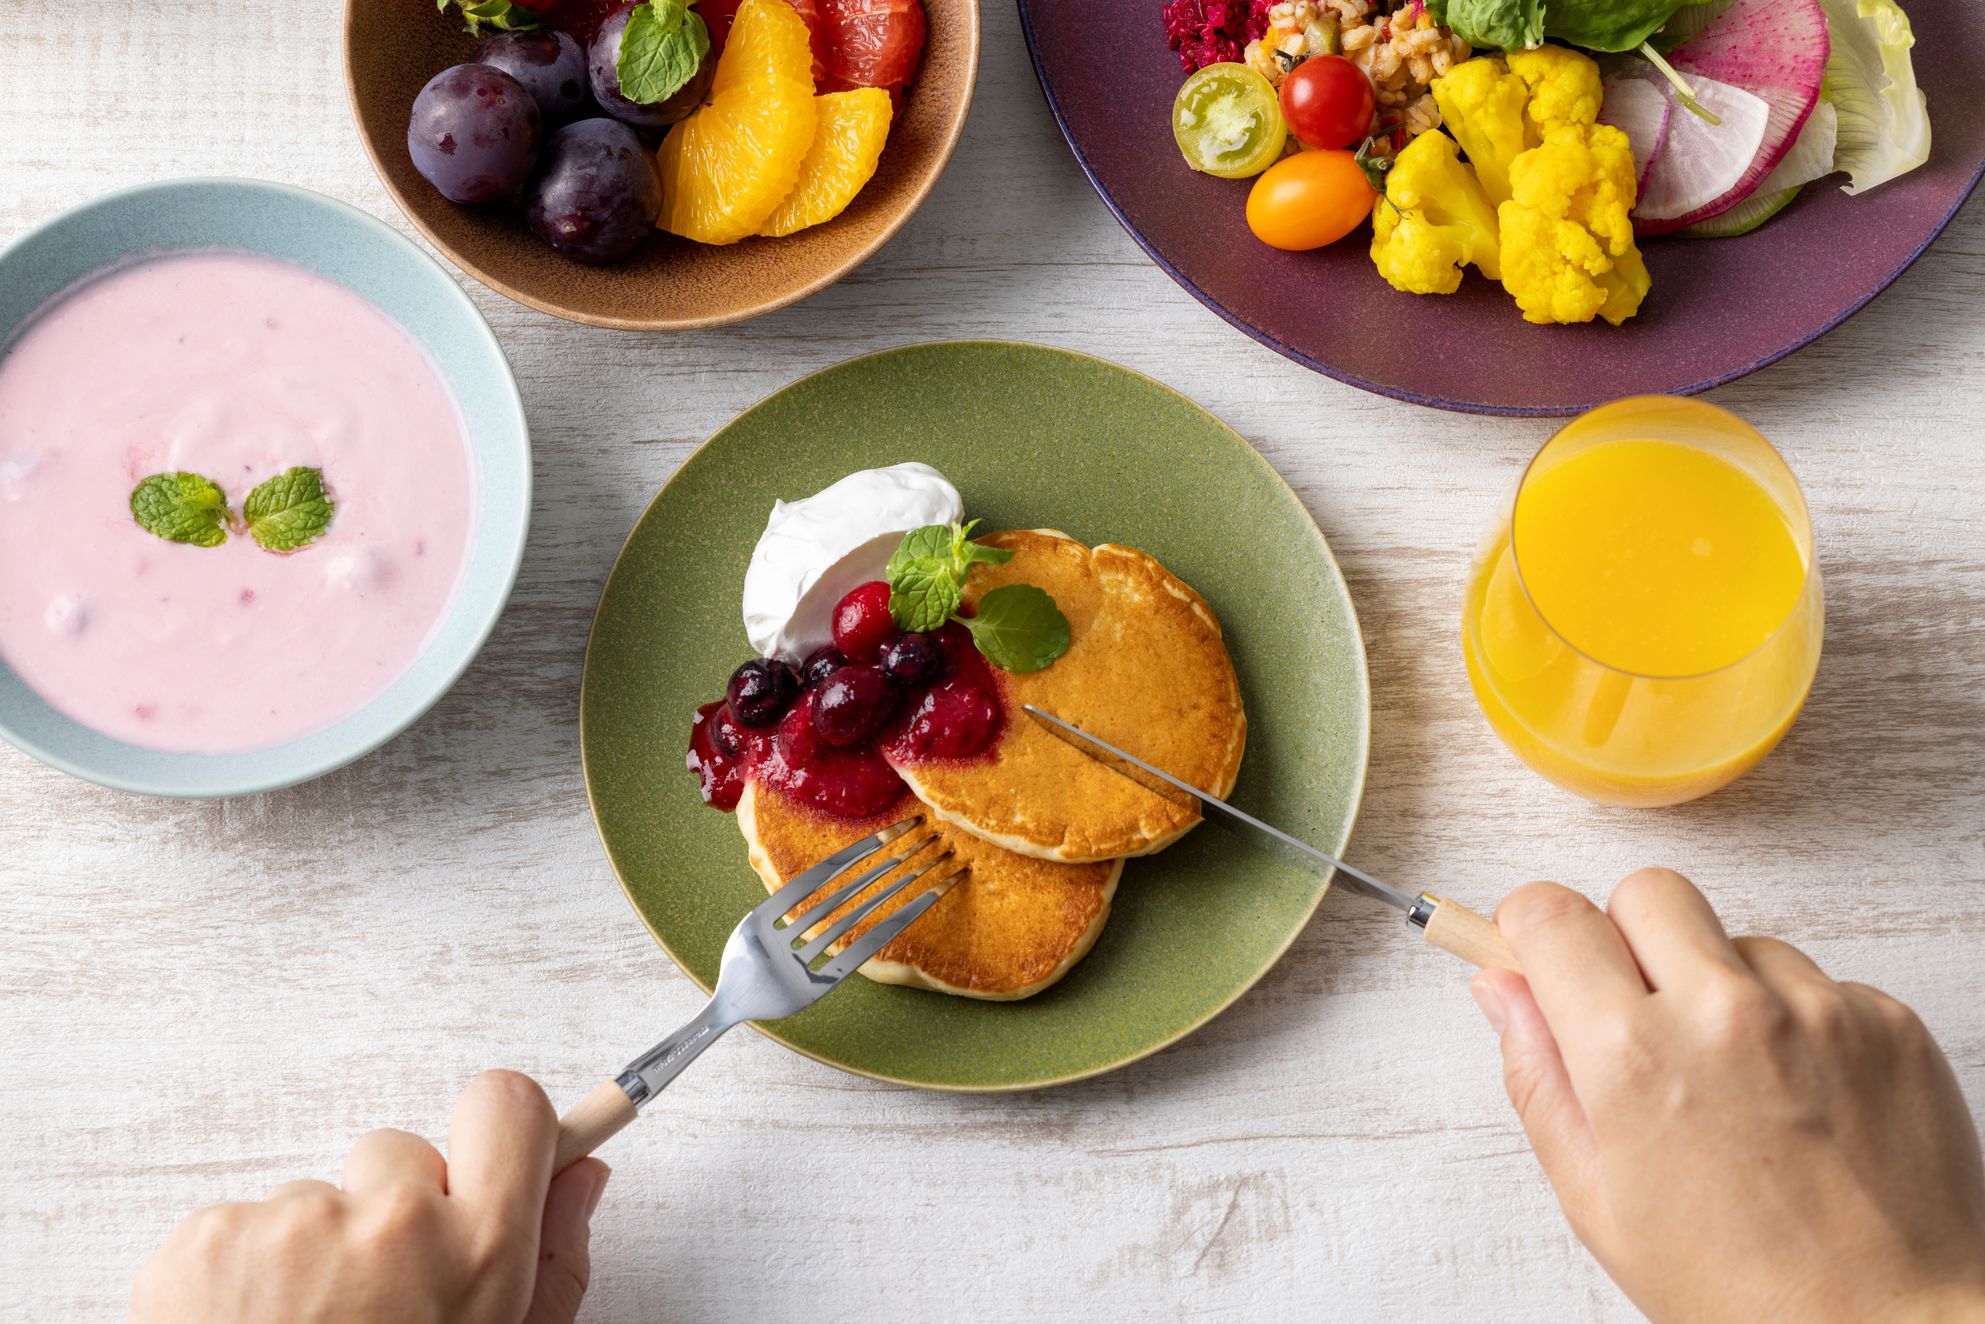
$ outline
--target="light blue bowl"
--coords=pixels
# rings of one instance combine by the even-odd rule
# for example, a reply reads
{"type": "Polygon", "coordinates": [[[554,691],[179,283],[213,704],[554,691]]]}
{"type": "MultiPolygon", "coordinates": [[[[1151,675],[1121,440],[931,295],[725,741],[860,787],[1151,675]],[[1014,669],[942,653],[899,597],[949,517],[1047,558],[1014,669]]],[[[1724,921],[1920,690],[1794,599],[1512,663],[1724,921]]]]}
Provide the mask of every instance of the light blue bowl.
{"type": "Polygon", "coordinates": [[[46,303],[82,279],[127,260],[186,250],[235,249],[291,261],[346,286],[385,312],[428,350],[462,411],[477,471],[477,494],[469,556],[447,614],[420,656],[394,684],[359,711],[327,728],[270,749],[225,755],[176,754],[144,749],[103,735],[54,710],[0,662],[0,737],[59,770],[111,787],[155,795],[205,797],[240,795],[292,785],[340,767],[385,743],[428,709],[465,670],[495,625],[512,587],[525,546],[530,510],[531,458],[524,412],[508,364],[487,324],[452,278],[417,247],[365,213],[311,191],[247,179],[183,179],[135,187],[92,200],[40,226],[0,252],[0,347],[7,343],[46,303]]]}

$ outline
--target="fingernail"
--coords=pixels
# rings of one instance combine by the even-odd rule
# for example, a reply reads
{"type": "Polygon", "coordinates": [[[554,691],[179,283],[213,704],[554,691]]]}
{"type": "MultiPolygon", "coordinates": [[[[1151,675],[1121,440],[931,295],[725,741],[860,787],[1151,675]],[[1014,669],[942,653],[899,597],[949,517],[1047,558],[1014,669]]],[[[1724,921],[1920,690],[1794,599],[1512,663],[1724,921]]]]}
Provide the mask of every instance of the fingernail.
{"type": "Polygon", "coordinates": [[[1501,997],[1487,980],[1478,976],[1468,985],[1471,993],[1493,1031],[1500,1035],[1506,1027],[1507,1017],[1501,997]]]}
{"type": "Polygon", "coordinates": [[[589,1221],[601,1200],[612,1170],[602,1164],[599,1175],[587,1202],[585,1209],[585,1217],[589,1221]]]}

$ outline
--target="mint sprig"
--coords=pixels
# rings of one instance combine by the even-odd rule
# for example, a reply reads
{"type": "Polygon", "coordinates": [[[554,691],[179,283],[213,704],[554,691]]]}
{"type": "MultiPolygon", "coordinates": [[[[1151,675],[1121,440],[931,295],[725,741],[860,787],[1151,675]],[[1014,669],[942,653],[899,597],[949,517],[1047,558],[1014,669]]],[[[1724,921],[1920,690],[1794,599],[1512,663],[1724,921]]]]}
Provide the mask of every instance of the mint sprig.
{"type": "Polygon", "coordinates": [[[262,548],[285,553],[313,542],[327,530],[336,506],[317,468],[295,466],[259,485],[250,492],[239,517],[229,509],[225,493],[213,480],[191,472],[168,471],[147,476],[132,492],[129,505],[136,524],[166,541],[203,547],[220,547],[227,539],[229,530],[246,531],[262,548]]]}
{"type": "Polygon", "coordinates": [[[510,0],[437,0],[437,9],[444,12],[453,4],[459,9],[471,36],[480,37],[484,26],[503,31],[536,29],[541,22],[532,10],[510,0]]]}
{"type": "Polygon", "coordinates": [[[978,520],[962,524],[924,526],[907,534],[887,564],[884,574],[891,588],[890,609],[900,629],[927,633],[955,620],[970,632],[981,654],[1001,669],[1020,674],[1040,670],[1065,653],[1071,640],[1068,621],[1047,592],[1033,585],[1007,585],[984,594],[971,617],[959,615],[972,566],[979,564],[1004,564],[1014,552],[969,540],[978,520]]]}
{"type": "Polygon", "coordinates": [[[321,471],[312,467],[294,466],[260,484],[251,491],[244,504],[243,514],[249,534],[264,548],[278,552],[291,552],[319,538],[328,528],[336,505],[323,484],[321,471]]]}
{"type": "Polygon", "coordinates": [[[1030,584],[1012,584],[995,589],[980,597],[974,616],[956,618],[972,635],[977,648],[991,663],[1011,673],[1028,673],[1044,669],[1067,651],[1070,643],[1070,627],[1066,618],[1047,591],[1030,584]]]}
{"type": "Polygon", "coordinates": [[[710,34],[705,21],[690,9],[695,0],[649,0],[630,12],[622,37],[616,70],[622,95],[639,104],[653,104],[668,100],[691,81],[711,47],[710,34]]]}
{"type": "Polygon", "coordinates": [[[226,542],[227,505],[225,495],[217,484],[203,476],[188,472],[169,471],[153,474],[142,480],[131,493],[130,510],[140,527],[167,541],[212,548],[226,542]]]}
{"type": "Polygon", "coordinates": [[[952,618],[962,603],[965,584],[972,566],[978,563],[1001,564],[1011,559],[1012,551],[971,542],[969,536],[978,521],[963,524],[925,526],[908,533],[888,563],[884,574],[891,587],[891,611],[901,629],[917,632],[933,631],[952,618]]]}

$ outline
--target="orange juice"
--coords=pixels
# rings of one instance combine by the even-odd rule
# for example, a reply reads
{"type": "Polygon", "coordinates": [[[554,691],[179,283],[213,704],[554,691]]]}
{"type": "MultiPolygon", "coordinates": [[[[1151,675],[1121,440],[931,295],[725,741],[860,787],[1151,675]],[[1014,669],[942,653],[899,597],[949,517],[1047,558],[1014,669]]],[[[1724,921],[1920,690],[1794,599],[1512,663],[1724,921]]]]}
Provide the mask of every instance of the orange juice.
{"type": "Polygon", "coordinates": [[[1803,498],[1788,469],[1764,439],[1731,415],[1698,402],[1642,397],[1592,412],[1552,438],[1527,471],[1509,517],[1488,539],[1470,577],[1464,611],[1463,648],[1473,689],[1494,730],[1534,769],[1568,789],[1601,802],[1638,805],[1674,804],[1716,790],[1750,769],[1774,747],[1795,718],[1811,685],[1820,651],[1824,607],[1803,498]]]}

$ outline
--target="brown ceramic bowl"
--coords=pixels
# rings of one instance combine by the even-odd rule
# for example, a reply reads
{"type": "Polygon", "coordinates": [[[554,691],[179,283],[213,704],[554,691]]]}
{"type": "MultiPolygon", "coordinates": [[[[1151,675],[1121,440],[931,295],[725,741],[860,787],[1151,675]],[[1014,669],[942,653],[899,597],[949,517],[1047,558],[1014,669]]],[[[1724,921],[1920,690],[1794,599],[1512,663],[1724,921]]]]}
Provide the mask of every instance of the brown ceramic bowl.
{"type": "Polygon", "coordinates": [[[623,330],[688,330],[739,321],[781,308],[816,293],[858,266],[899,231],[934,186],[962,132],[973,94],[980,43],[978,0],[925,0],[929,34],[921,68],[893,126],[876,175],[839,218],[784,238],[750,239],[724,248],[701,245],[659,232],[633,254],[615,264],[593,268],[559,256],[529,231],[515,208],[467,208],[444,200],[414,169],[405,145],[408,120],[416,94],[437,71],[469,59],[476,45],[453,10],[439,12],[433,0],[346,0],[344,43],[348,91],[360,136],[384,184],[409,219],[448,259],[492,289],[531,307],[574,321],[623,330]]]}

